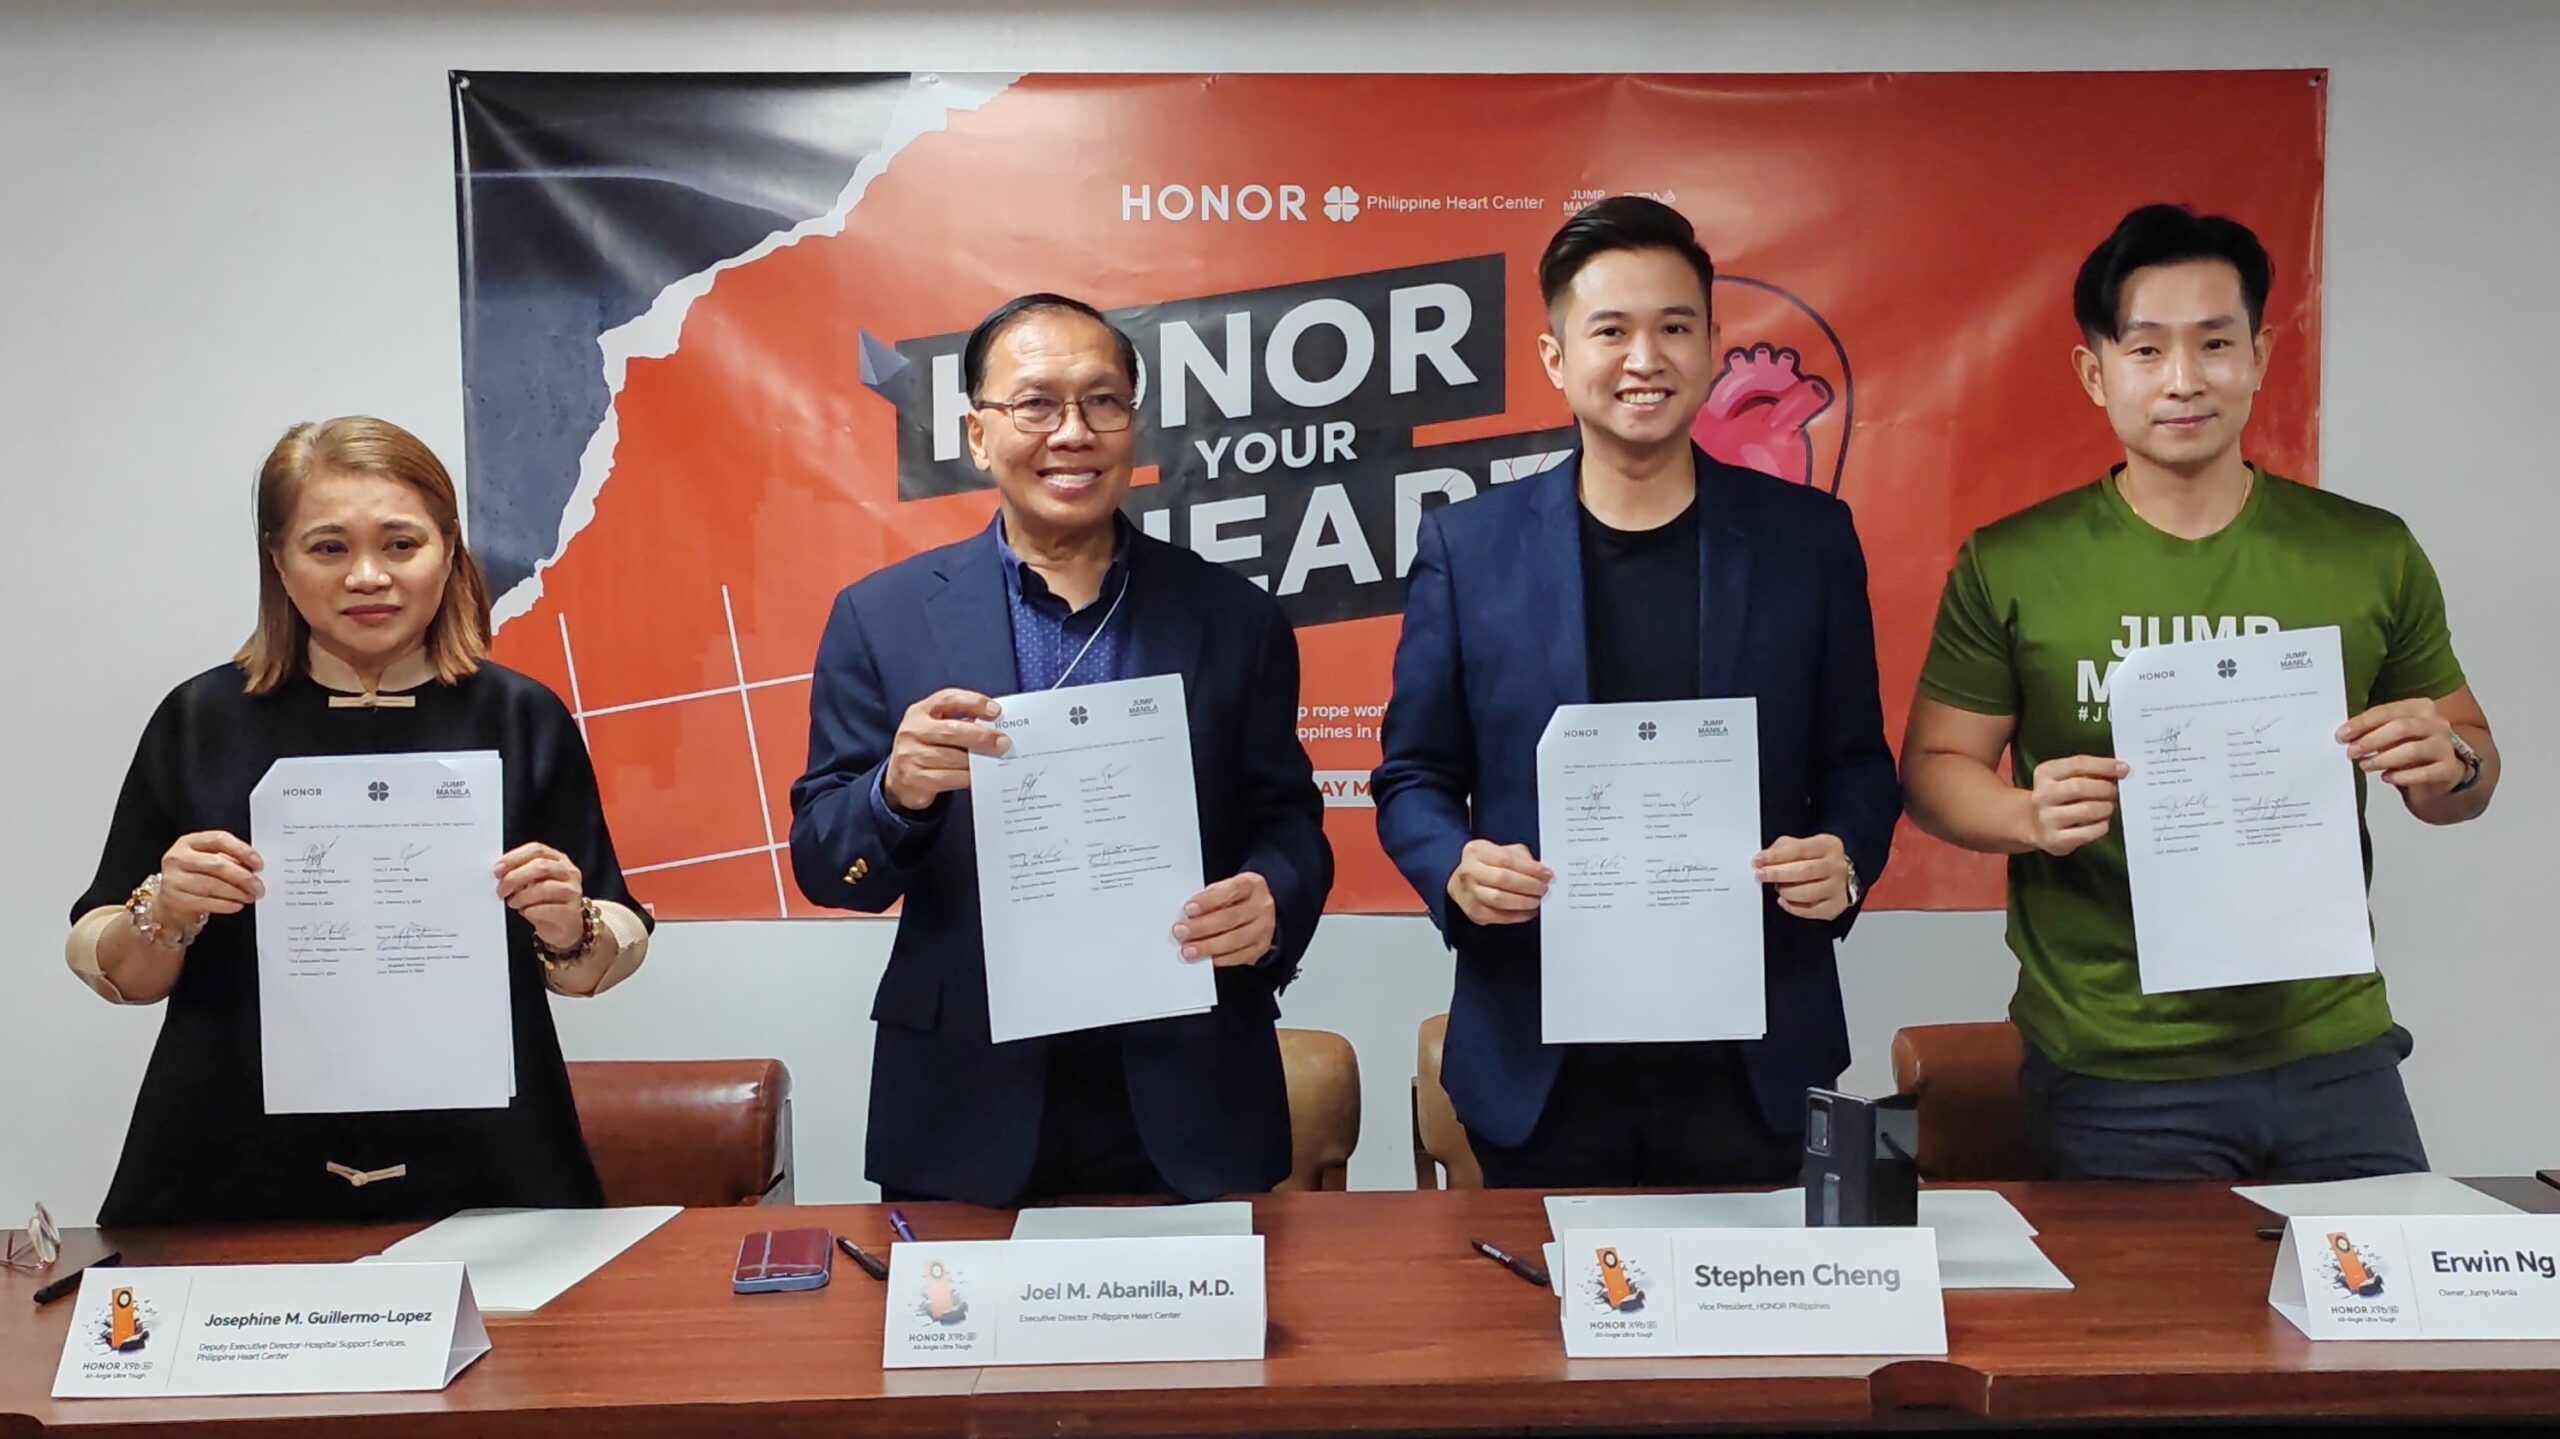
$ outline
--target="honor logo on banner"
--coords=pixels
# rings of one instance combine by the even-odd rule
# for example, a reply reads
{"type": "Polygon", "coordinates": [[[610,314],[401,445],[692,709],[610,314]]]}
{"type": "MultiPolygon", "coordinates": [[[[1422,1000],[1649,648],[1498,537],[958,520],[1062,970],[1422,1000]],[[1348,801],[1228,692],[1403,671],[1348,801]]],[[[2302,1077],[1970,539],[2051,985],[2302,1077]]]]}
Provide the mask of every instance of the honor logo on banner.
{"type": "MultiPolygon", "coordinates": [[[[1308,188],[1297,184],[1172,183],[1159,185],[1124,183],[1120,188],[1120,218],[1125,222],[1225,222],[1306,221],[1308,188]]],[[[1360,196],[1351,187],[1336,185],[1324,193],[1327,218],[1344,221],[1357,213],[1360,196]],[[1348,213],[1337,213],[1347,205],[1348,213]]]]}

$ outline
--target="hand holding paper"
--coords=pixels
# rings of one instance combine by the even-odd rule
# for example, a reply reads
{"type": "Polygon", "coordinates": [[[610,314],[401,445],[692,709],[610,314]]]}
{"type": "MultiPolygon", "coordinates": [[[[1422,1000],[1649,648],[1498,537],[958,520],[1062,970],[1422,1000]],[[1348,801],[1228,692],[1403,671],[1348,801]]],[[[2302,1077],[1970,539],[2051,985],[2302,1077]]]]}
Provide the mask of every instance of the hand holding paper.
{"type": "Polygon", "coordinates": [[[2027,844],[2048,855],[2060,857],[2106,835],[2116,809],[2119,783],[2130,771],[2124,762],[2107,756],[2062,756],[2042,762],[2033,773],[2029,799],[2027,844]]]}
{"type": "Polygon", "coordinates": [[[893,806],[912,813],[926,809],[941,794],[970,787],[970,755],[1000,757],[1008,751],[1009,740],[984,722],[996,720],[1002,712],[996,701],[975,691],[955,687],[942,689],[909,707],[897,728],[882,779],[883,791],[893,806]]]}
{"type": "Polygon", "coordinates": [[[1244,872],[1206,887],[1185,904],[1182,918],[1171,930],[1186,960],[1207,960],[1219,967],[1251,964],[1270,951],[1276,931],[1276,904],[1266,879],[1257,873],[1244,872]]]}
{"type": "Polygon", "coordinates": [[[266,889],[257,872],[264,867],[264,860],[250,845],[226,831],[205,831],[182,836],[163,856],[161,867],[162,882],[155,904],[159,923],[183,933],[211,916],[236,913],[262,897],[266,889]]]}
{"type": "Polygon", "coordinates": [[[584,935],[583,877],[577,865],[555,847],[530,842],[506,853],[493,867],[499,897],[528,921],[543,944],[556,952],[574,948],[584,935]]]}
{"type": "Polygon", "coordinates": [[[1849,907],[1848,887],[1851,870],[1843,842],[1836,836],[1823,834],[1804,839],[1783,836],[1752,858],[1760,881],[1773,887],[1778,904],[1790,915],[1819,921],[1835,918],[1849,907]]]}
{"type": "Polygon", "coordinates": [[[1480,925],[1502,925],[1523,923],[1537,915],[1554,873],[1523,845],[1497,845],[1481,838],[1467,842],[1446,889],[1465,917],[1480,925]]]}
{"type": "Polygon", "coordinates": [[[2447,791],[2467,777],[2467,768],[2455,752],[2453,727],[2432,698],[2414,698],[2374,707],[2350,719],[2336,734],[2360,768],[2407,792],[2447,791]]]}

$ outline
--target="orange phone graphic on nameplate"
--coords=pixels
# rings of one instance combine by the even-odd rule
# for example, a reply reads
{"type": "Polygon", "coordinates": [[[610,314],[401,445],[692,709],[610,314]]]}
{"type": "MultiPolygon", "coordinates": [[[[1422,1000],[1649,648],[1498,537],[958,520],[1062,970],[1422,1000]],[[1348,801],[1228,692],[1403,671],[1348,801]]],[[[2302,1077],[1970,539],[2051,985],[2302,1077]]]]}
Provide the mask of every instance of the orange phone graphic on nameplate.
{"type": "Polygon", "coordinates": [[[1625,1310],[1639,1298],[1638,1292],[1627,1277],[1617,1251],[1613,1248],[1601,1248],[1597,1256],[1600,1267],[1606,1301],[1613,1310],[1625,1310]]]}
{"type": "Polygon", "coordinates": [[[2331,1232],[2327,1238],[2346,1287],[2352,1292],[2367,1293],[2373,1284],[2373,1275],[2347,1235],[2342,1232],[2331,1232]]]}
{"type": "Polygon", "coordinates": [[[128,1286],[119,1286],[113,1290],[111,1298],[111,1318],[109,1347],[118,1351],[125,1351],[135,1346],[143,1337],[136,1315],[134,1291],[128,1286]]]}

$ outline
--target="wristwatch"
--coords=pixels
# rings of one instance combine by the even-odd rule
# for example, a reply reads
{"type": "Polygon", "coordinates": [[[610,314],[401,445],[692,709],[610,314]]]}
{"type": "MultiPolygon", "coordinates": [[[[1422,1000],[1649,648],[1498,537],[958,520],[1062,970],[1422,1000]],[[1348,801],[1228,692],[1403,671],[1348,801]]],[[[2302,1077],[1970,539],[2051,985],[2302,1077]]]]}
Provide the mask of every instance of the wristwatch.
{"type": "Polygon", "coordinates": [[[1844,851],[1844,864],[1848,871],[1847,892],[1847,906],[1855,909],[1862,897],[1862,885],[1853,860],[1847,857],[1844,851]]]}
{"type": "Polygon", "coordinates": [[[2483,762],[2478,752],[2457,731],[2449,730],[2448,737],[2455,754],[2466,768],[2465,777],[2447,792],[2451,794],[2460,794],[2477,784],[2483,774],[2483,762]]]}

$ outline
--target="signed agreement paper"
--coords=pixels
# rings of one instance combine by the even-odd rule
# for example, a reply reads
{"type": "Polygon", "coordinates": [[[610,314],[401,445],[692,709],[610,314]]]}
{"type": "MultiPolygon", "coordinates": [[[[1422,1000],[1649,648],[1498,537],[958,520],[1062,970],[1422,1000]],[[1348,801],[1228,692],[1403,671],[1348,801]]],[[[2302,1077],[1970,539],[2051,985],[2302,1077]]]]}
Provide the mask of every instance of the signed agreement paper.
{"type": "Polygon", "coordinates": [[[1541,855],[1555,875],[1541,909],[1543,1039],[1548,1043],[1754,1039],[1765,1035],[1764,890],[1751,865],[1761,834],[1756,704],[1747,698],[1565,706],[1556,710],[1537,748],[1541,855]]]}
{"type": "Polygon", "coordinates": [[[2373,972],[2376,967],[2366,901],[2353,765],[2336,735],[2346,718],[2339,630],[2325,626],[2135,649],[2120,663],[2110,689],[2115,753],[2130,769],[2119,790],[2142,988],[2150,994],[2373,972]]]}
{"type": "Polygon", "coordinates": [[[264,861],[265,896],[255,906],[265,1109],[271,1115],[505,1107],[513,1092],[513,1045],[504,908],[492,869],[503,852],[502,762],[495,751],[284,758],[275,762],[251,794],[251,842],[264,861]]]}
{"type": "Polygon", "coordinates": [[[1002,697],[997,721],[1012,745],[1001,759],[972,753],[970,768],[991,1038],[995,1042],[1210,1010],[1217,999],[1211,964],[1184,960],[1171,932],[1186,902],[1203,888],[1200,824],[1182,677],[1169,675],[1002,697]]]}

